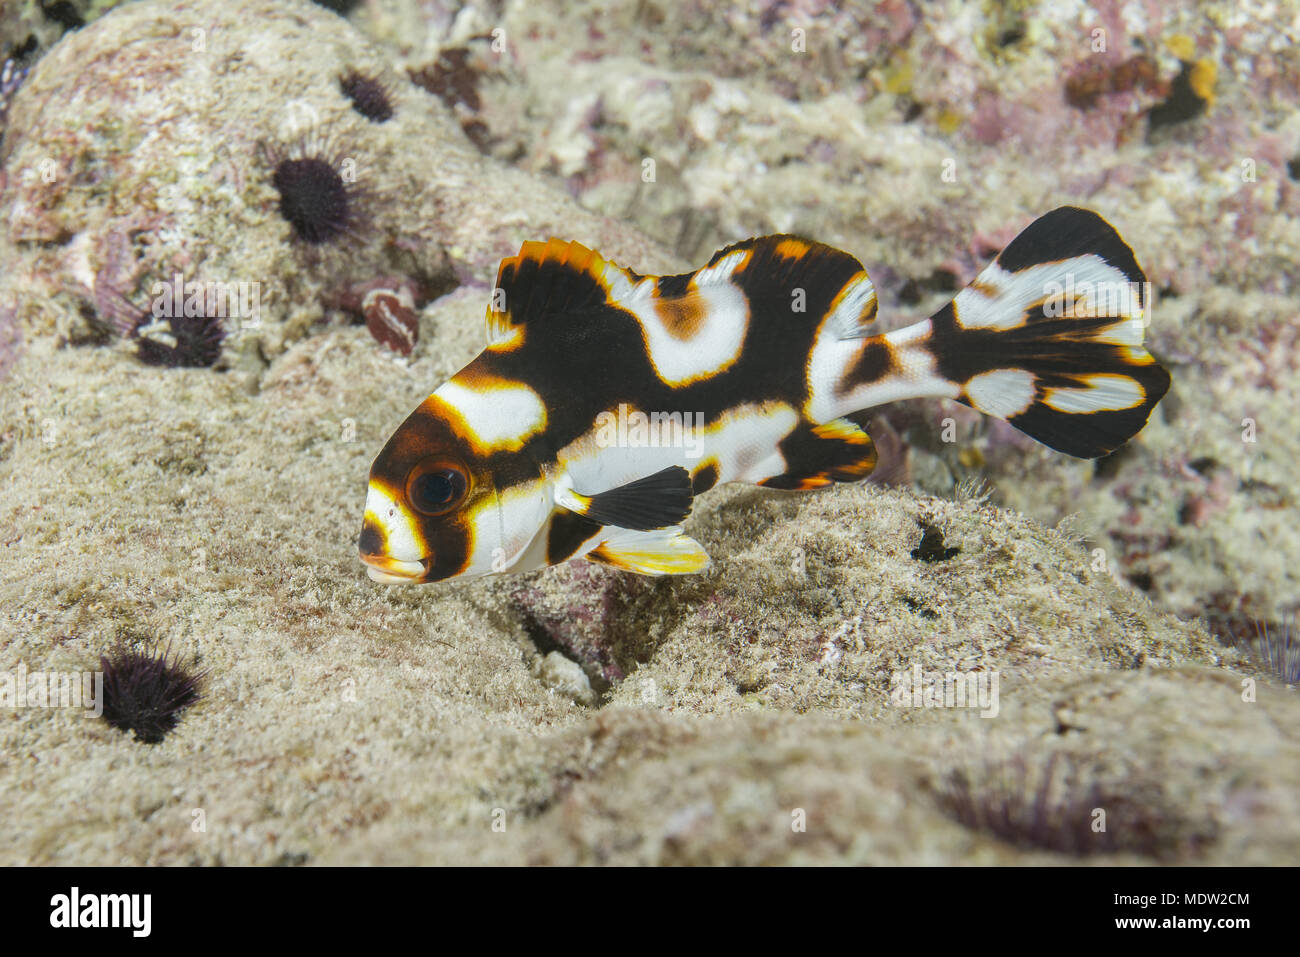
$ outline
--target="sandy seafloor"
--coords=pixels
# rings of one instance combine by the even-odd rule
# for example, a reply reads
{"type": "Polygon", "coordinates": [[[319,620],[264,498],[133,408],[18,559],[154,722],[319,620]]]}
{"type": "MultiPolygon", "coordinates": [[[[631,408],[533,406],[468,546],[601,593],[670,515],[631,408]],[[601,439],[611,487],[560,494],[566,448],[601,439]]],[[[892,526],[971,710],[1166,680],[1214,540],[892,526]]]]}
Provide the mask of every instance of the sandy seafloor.
{"type": "Polygon", "coordinates": [[[9,106],[0,163],[0,671],[90,671],[113,643],[168,643],[206,673],[203,696],[162,744],[149,745],[74,711],[29,707],[0,710],[0,863],[1293,863],[1300,855],[1300,701],[1239,639],[1286,622],[1297,606],[1296,330],[1300,133],[1295,3],[739,3],[359,3],[346,20],[305,0],[76,4],[90,24],[68,34],[23,2],[0,13],[0,54],[33,35],[32,72],[9,106]],[[1054,454],[952,403],[916,402],[883,411],[871,428],[890,457],[887,482],[790,495],[734,486],[705,494],[687,524],[714,559],[701,576],[653,581],[582,563],[511,578],[402,589],[371,583],[354,554],[369,462],[403,415],[483,346],[482,318],[498,261],[527,239],[574,238],[645,274],[696,267],[720,244],[770,231],[798,231],[858,255],[879,288],[884,329],[931,314],[1031,218],[1065,202],[1097,208],[1132,242],[1159,295],[1147,341],[1173,374],[1175,388],[1127,450],[1099,465],[1054,454]],[[261,326],[230,331],[215,369],[146,366],[107,320],[179,270],[189,278],[262,283],[261,326]],[[357,166],[368,222],[346,241],[308,250],[279,214],[262,145],[318,135],[357,166]],[[419,345],[398,359],[347,312],[348,294],[381,277],[420,286],[419,345]],[[998,714],[891,704],[890,675],[913,669],[998,673],[998,714]],[[369,123],[340,94],[338,76],[355,68],[384,79],[396,105],[388,123],[369,123]],[[923,525],[940,530],[949,559],[917,560],[923,525]],[[1196,109],[1176,111],[1179,86],[1199,91],[1196,109]],[[938,438],[950,415],[959,441],[938,438]]]}

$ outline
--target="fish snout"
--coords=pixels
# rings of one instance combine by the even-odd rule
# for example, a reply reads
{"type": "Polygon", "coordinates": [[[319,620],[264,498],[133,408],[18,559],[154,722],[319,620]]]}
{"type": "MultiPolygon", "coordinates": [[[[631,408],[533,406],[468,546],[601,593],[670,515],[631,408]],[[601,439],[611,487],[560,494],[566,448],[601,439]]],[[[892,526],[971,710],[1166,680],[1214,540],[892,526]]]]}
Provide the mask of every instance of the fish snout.
{"type": "Polygon", "coordinates": [[[431,564],[431,558],[422,555],[417,531],[412,525],[410,518],[396,501],[372,484],[368,493],[362,531],[358,540],[358,553],[372,580],[388,584],[419,582],[423,580],[431,564]]]}
{"type": "Polygon", "coordinates": [[[367,519],[358,542],[358,551],[362,562],[366,565],[368,575],[372,580],[387,584],[414,583],[422,580],[428,569],[428,560],[404,560],[393,557],[385,553],[383,535],[379,527],[367,519]]]}

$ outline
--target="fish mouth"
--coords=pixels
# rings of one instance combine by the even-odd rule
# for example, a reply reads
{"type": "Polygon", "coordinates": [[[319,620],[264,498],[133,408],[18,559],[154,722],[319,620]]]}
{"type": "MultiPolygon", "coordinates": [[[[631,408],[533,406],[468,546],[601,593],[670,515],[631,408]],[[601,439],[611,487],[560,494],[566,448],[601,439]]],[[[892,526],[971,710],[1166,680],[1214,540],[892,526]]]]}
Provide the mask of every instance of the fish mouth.
{"type": "Polygon", "coordinates": [[[423,581],[428,569],[428,561],[415,561],[403,560],[380,555],[360,554],[361,561],[365,564],[368,575],[374,581],[386,584],[411,584],[423,581]]]}

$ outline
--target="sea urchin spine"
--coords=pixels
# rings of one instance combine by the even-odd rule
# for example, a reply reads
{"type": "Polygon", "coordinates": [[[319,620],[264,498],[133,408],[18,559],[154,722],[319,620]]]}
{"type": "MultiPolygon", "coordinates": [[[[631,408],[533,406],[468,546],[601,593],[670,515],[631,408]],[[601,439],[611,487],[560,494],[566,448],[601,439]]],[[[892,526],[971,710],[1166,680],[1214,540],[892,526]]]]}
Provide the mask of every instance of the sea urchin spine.
{"type": "Polygon", "coordinates": [[[1250,644],[1250,649],[1262,668],[1285,683],[1291,685],[1300,684],[1300,642],[1296,641],[1291,621],[1285,620],[1280,624],[1256,623],[1256,639],[1250,644]]]}

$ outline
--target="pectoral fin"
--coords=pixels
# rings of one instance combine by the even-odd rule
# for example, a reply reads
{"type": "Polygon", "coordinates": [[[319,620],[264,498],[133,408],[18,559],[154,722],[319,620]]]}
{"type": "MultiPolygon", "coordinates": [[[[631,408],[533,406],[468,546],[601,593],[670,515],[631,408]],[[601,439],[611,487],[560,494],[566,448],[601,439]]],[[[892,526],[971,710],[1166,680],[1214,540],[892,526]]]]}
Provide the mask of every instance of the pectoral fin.
{"type": "Polygon", "coordinates": [[[687,470],[679,466],[671,466],[658,472],[607,491],[588,496],[571,489],[562,489],[556,493],[556,503],[601,525],[639,531],[645,531],[678,525],[689,513],[693,495],[691,477],[687,470]]]}
{"type": "Polygon", "coordinates": [[[700,544],[685,534],[679,525],[647,531],[639,531],[624,529],[612,529],[612,534],[598,547],[586,555],[587,559],[641,574],[658,576],[696,573],[709,565],[709,556],[700,544]]]}

